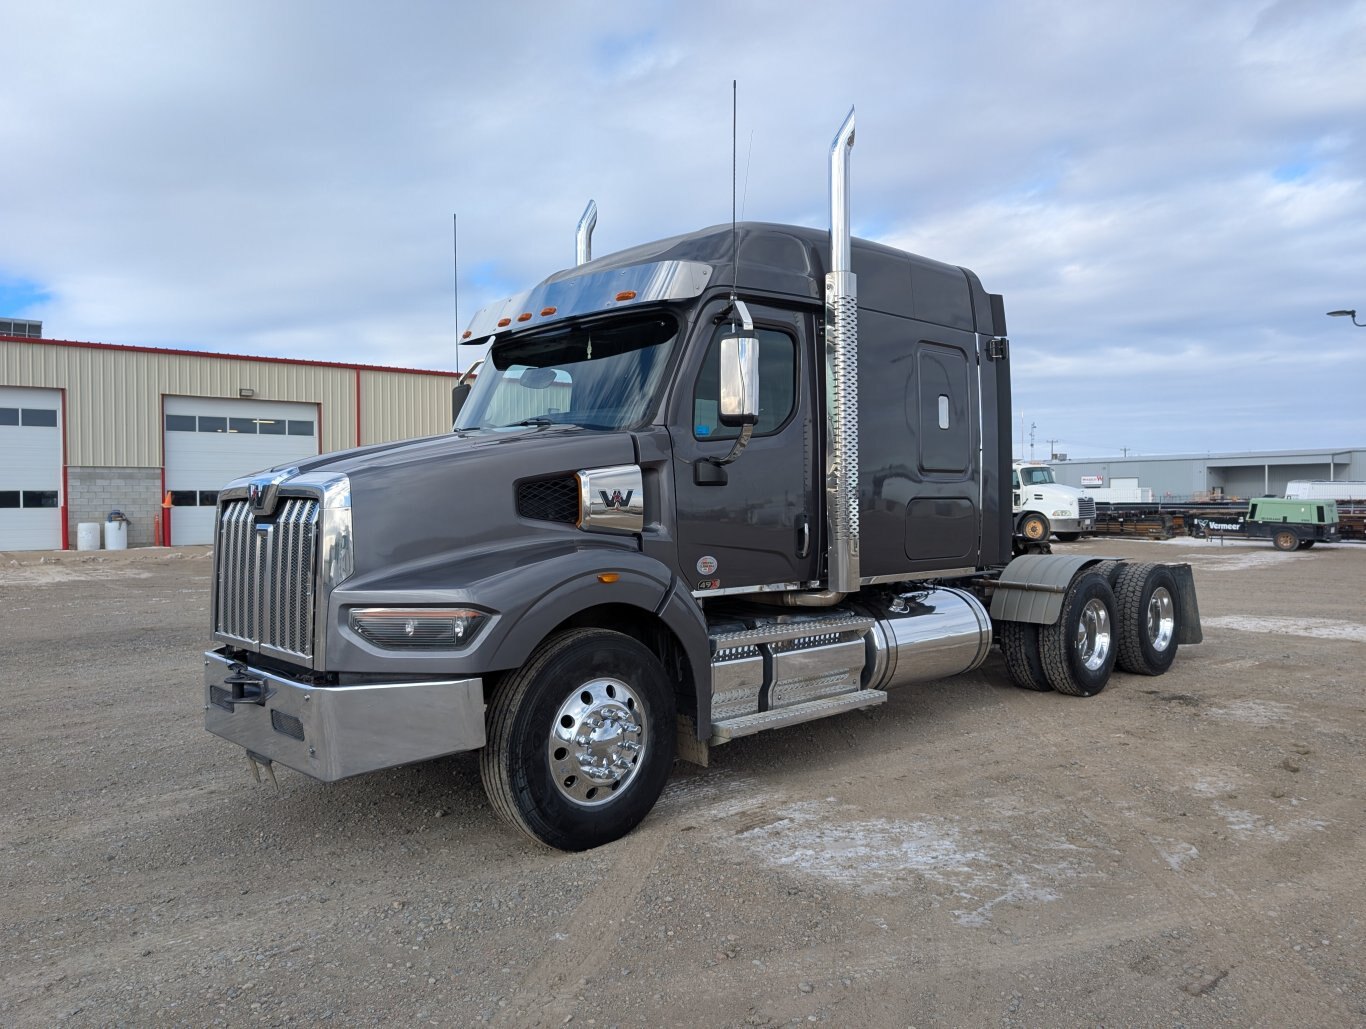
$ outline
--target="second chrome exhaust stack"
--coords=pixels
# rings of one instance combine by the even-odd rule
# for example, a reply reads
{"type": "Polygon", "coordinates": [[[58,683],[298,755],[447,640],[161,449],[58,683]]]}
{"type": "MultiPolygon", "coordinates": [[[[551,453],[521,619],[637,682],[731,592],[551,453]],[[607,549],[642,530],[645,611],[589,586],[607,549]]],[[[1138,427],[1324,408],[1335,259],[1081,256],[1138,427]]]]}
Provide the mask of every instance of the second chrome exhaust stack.
{"type": "Polygon", "coordinates": [[[582,265],[591,261],[591,237],[596,224],[598,214],[596,202],[590,199],[578,223],[576,233],[576,265],[582,265]]]}
{"type": "Polygon", "coordinates": [[[833,141],[830,160],[831,237],[830,269],[825,278],[825,349],[830,391],[827,401],[828,435],[826,462],[826,511],[830,535],[827,555],[829,591],[852,594],[860,588],[859,547],[859,499],[857,285],[851,262],[851,235],[849,215],[849,163],[855,135],[855,113],[852,107],[833,141]]]}

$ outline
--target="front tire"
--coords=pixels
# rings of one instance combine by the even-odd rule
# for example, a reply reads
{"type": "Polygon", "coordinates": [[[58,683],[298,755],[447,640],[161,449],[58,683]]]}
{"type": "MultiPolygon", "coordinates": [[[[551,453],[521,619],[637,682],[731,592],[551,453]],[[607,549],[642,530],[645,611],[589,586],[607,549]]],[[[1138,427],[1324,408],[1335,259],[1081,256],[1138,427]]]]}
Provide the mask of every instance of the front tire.
{"type": "Polygon", "coordinates": [[[672,766],[676,743],[674,694],[659,660],[645,646],[620,633],[599,629],[577,629],[554,636],[538,646],[524,666],[509,675],[495,692],[488,713],[488,737],[479,761],[485,790],[495,811],[509,823],[542,843],[566,851],[585,850],[622,838],[642,821],[659,797],[672,766]]]}
{"type": "Polygon", "coordinates": [[[1182,615],[1179,591],[1174,574],[1165,566],[1148,563],[1134,563],[1122,565],[1115,586],[1120,631],[1117,663],[1119,668],[1130,673],[1154,676],[1163,674],[1171,667],[1176,655],[1182,615]]]}
{"type": "Polygon", "coordinates": [[[1018,527],[1018,532],[1027,540],[1031,542],[1043,542],[1048,540],[1051,534],[1051,526],[1047,518],[1038,512],[1028,512],[1021,520],[1018,527]]]}
{"type": "Polygon", "coordinates": [[[1292,530],[1280,530],[1275,533],[1273,537],[1273,544],[1276,549],[1283,551],[1293,551],[1299,548],[1299,538],[1292,530]]]}
{"type": "Polygon", "coordinates": [[[1086,572],[1074,580],[1066,595],[1058,623],[1040,628],[1040,653],[1045,674],[1051,685],[1059,692],[1080,697],[1093,696],[1105,688],[1116,661],[1115,632],[1115,596],[1105,577],[1095,572],[1086,572]]]}

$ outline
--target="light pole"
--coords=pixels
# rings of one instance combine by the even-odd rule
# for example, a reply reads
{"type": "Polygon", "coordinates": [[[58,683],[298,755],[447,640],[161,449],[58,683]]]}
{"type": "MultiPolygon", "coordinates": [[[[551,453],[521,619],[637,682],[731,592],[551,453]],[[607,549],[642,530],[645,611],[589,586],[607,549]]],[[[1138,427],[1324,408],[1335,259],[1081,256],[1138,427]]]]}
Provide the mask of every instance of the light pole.
{"type": "Polygon", "coordinates": [[[1351,318],[1353,324],[1359,327],[1366,327],[1366,323],[1356,321],[1356,316],[1357,312],[1354,310],[1334,310],[1326,313],[1331,317],[1347,317],[1351,318]]]}

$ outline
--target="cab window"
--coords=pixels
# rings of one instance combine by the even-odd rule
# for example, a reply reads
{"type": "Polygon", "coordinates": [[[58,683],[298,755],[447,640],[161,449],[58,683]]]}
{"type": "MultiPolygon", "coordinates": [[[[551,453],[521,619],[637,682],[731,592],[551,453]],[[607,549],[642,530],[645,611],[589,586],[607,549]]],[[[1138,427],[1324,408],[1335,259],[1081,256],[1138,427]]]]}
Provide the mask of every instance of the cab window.
{"type": "MultiPolygon", "coordinates": [[[[760,389],[759,418],[752,435],[760,436],[774,433],[786,423],[795,408],[797,363],[795,338],[778,330],[760,328],[754,332],[759,341],[759,371],[760,389]]],[[[734,327],[722,324],[714,335],[695,387],[693,431],[697,440],[734,439],[739,435],[739,429],[721,425],[719,418],[719,382],[720,342],[723,337],[734,334],[734,327]]]]}

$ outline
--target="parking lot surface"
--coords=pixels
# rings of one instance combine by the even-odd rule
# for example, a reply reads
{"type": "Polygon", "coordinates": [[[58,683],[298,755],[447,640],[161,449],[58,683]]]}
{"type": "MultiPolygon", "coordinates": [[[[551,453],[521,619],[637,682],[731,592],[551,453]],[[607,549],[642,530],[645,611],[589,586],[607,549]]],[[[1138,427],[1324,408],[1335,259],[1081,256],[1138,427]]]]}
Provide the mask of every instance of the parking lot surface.
{"type": "Polygon", "coordinates": [[[535,845],[494,818],[479,783],[476,757],[469,754],[325,785],[280,768],[279,792],[251,780],[242,751],[203,732],[201,652],[207,647],[209,558],[205,548],[0,556],[0,1025],[414,1025],[992,1025],[1366,1025],[1366,763],[1366,546],[1341,545],[1283,554],[1266,545],[1098,540],[1056,549],[1192,564],[1206,633],[1159,679],[1120,674],[1090,700],[1013,688],[997,652],[976,673],[897,692],[881,707],[737,741],[714,751],[710,768],[679,764],[659,806],[631,837],[589,853],[565,855],[535,845]]]}

